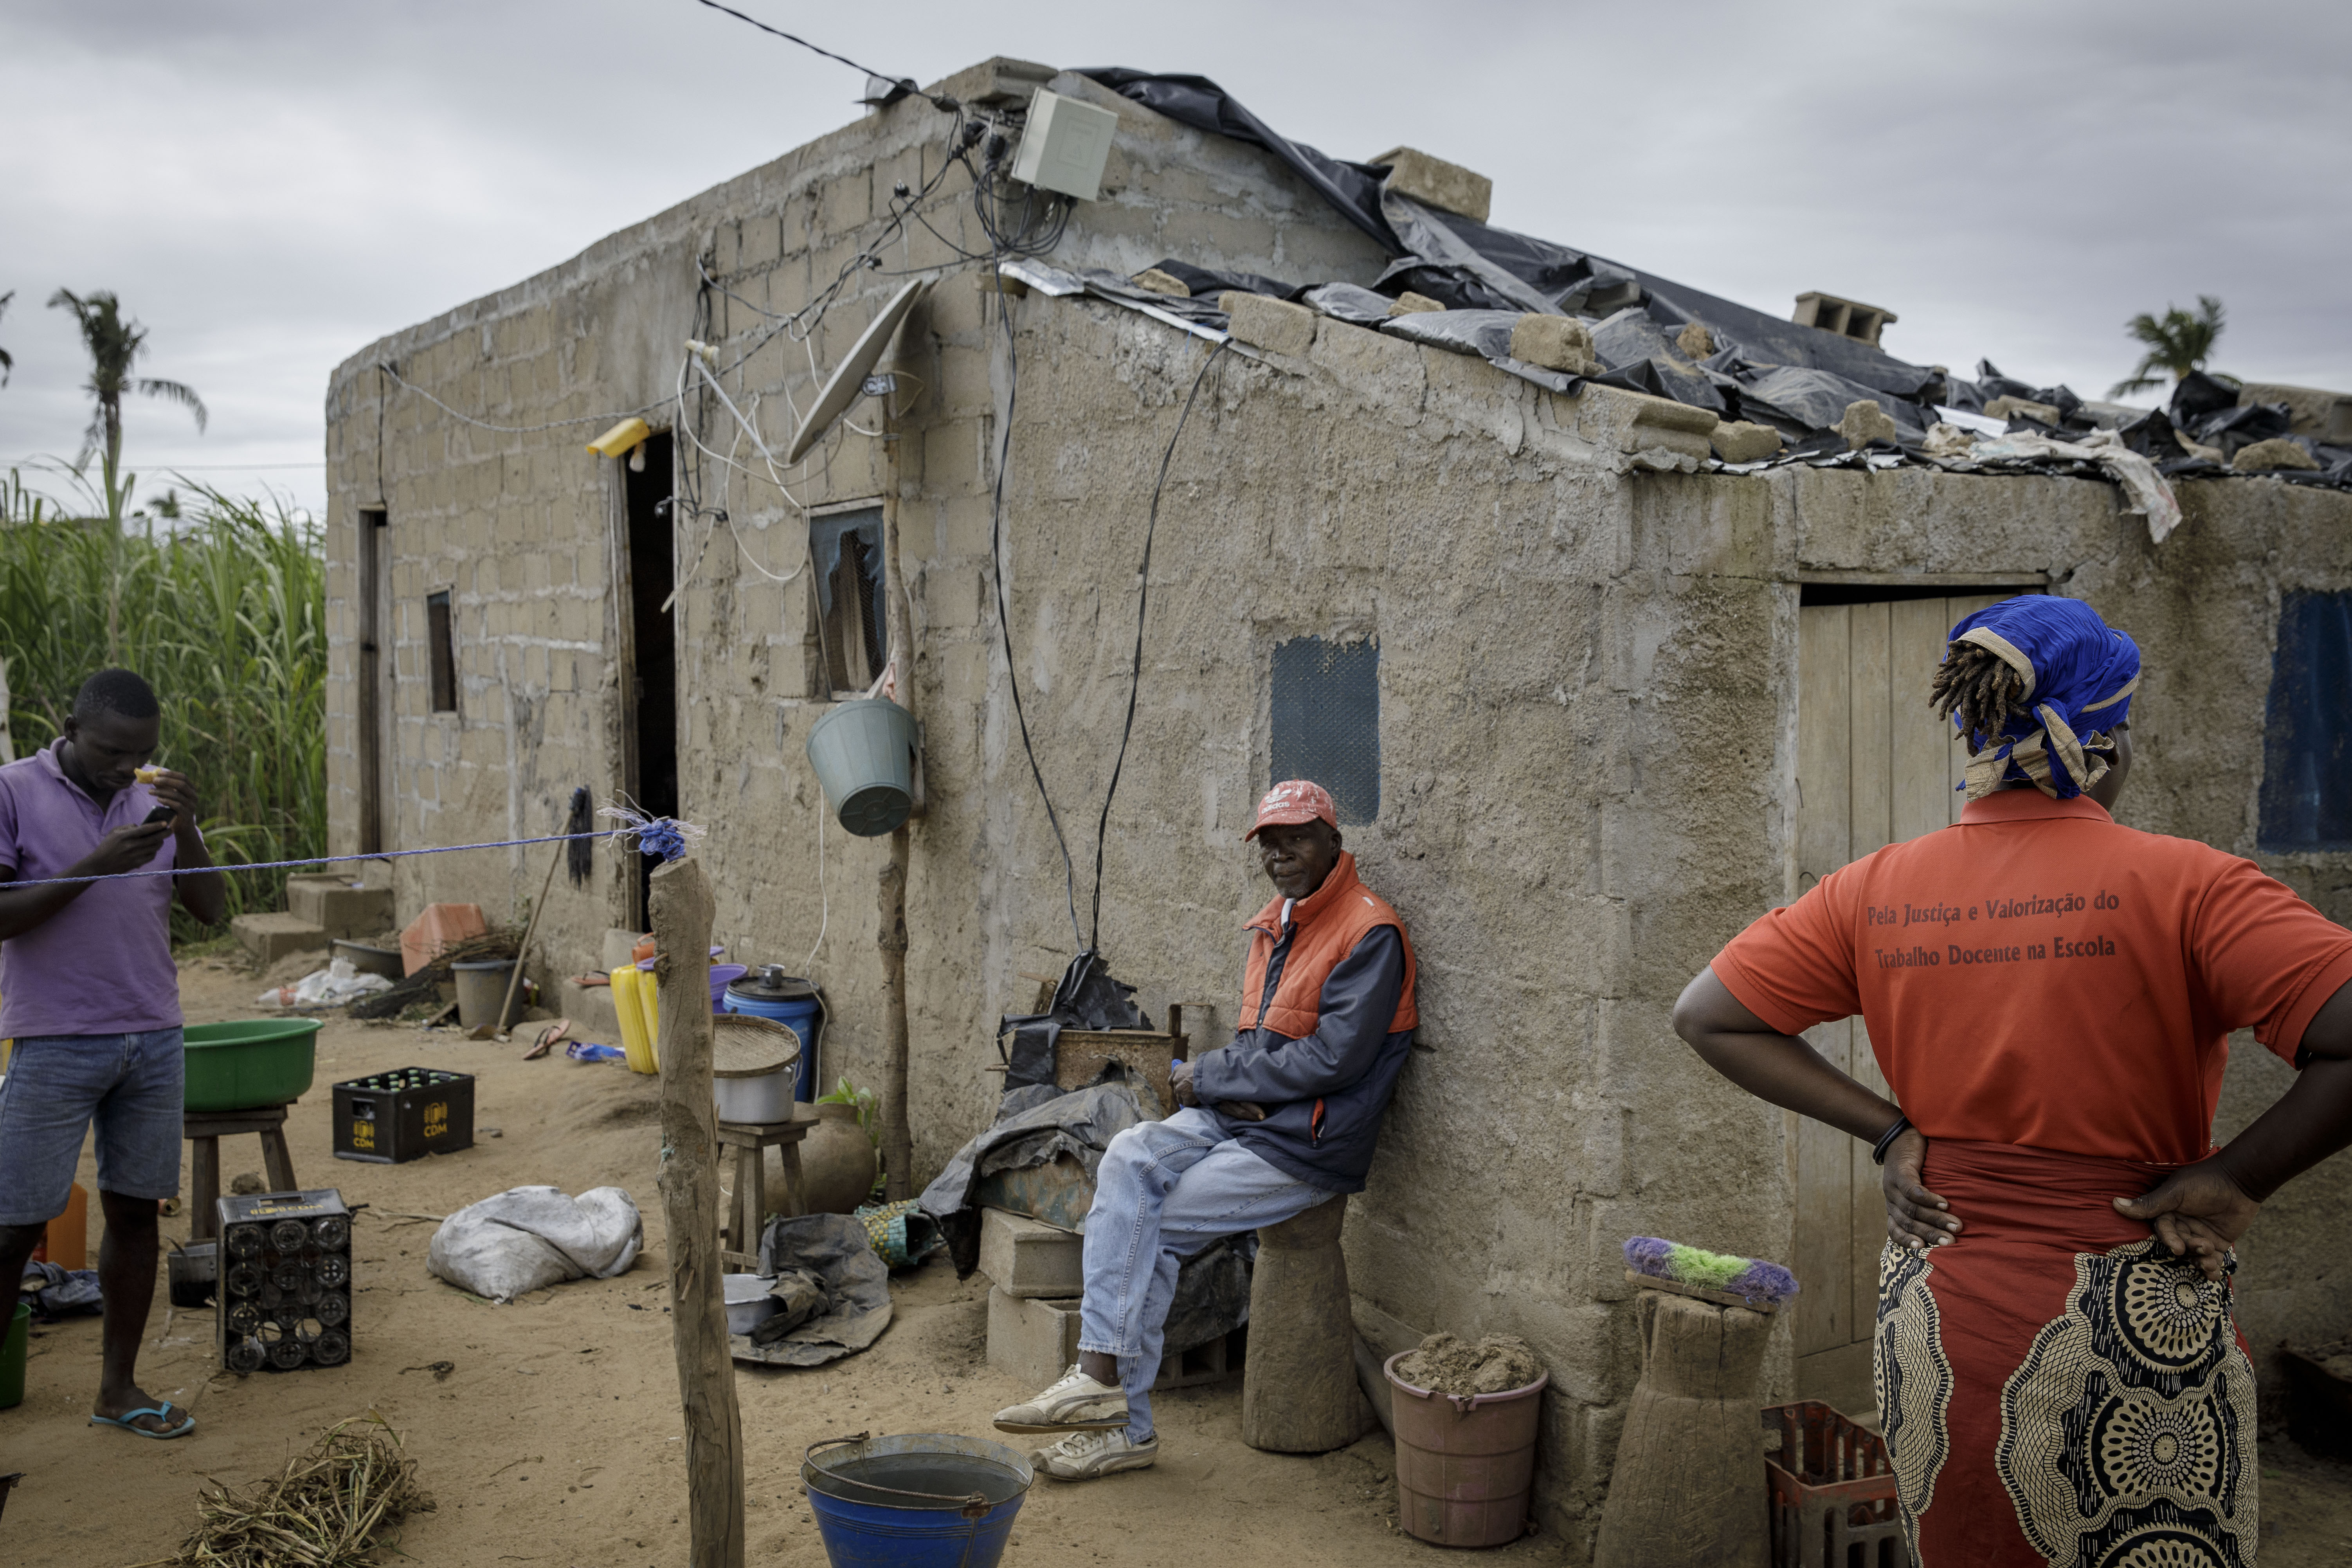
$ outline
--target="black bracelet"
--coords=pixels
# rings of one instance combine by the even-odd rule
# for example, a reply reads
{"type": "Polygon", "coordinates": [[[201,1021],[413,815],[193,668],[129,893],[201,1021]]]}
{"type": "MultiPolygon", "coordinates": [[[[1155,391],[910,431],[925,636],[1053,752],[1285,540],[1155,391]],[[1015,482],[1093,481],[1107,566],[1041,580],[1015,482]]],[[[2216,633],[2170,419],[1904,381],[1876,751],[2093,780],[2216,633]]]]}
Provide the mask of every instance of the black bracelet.
{"type": "Polygon", "coordinates": [[[1878,1139],[1873,1147],[1872,1153],[1874,1163],[1883,1166],[1887,1152],[1895,1140],[1905,1131],[1911,1130],[1912,1124],[1906,1115],[1898,1115],[1897,1119],[1878,1139]]]}

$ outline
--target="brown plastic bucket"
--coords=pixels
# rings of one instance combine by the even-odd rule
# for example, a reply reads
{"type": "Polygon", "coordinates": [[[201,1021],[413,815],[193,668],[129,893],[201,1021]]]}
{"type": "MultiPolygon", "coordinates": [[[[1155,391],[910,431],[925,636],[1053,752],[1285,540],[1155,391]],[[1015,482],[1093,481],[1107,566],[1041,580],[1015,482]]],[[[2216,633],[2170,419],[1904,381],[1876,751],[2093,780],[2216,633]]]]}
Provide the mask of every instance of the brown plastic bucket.
{"type": "Polygon", "coordinates": [[[1408,1351],[1386,1361],[1382,1370],[1391,1387],[1399,1493],[1399,1524],[1408,1534],[1433,1544],[1484,1548],[1515,1541],[1525,1531],[1542,1394],[1549,1373],[1519,1389],[1480,1395],[1449,1395],[1417,1387],[1397,1375],[1396,1364],[1408,1351]]]}

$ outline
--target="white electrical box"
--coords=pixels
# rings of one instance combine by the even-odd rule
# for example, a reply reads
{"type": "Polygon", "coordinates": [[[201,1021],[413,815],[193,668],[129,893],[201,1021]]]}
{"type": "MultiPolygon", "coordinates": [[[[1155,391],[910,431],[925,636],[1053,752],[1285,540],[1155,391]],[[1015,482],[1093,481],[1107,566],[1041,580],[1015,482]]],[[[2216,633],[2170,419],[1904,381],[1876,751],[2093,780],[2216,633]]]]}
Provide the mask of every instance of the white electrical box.
{"type": "Polygon", "coordinates": [[[1030,103],[1024,137],[1013,161],[1013,177],[1040,189],[1064,194],[1083,201],[1096,200],[1118,122],[1117,113],[1040,89],[1030,103]]]}

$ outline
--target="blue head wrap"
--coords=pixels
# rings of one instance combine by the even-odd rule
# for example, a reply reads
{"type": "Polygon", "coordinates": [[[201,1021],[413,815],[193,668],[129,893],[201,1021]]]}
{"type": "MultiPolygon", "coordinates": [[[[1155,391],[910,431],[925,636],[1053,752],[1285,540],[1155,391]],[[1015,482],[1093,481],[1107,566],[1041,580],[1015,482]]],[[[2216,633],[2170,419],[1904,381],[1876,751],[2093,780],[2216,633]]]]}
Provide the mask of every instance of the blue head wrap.
{"type": "Polygon", "coordinates": [[[2027,710],[2013,713],[1995,736],[1963,734],[1976,751],[1966,769],[1968,798],[1975,801],[2007,782],[2031,783],[2053,798],[2071,798],[2105,774],[2108,765],[2101,736],[2126,719],[2141,669],[2140,650],[2126,634],[2107,626],[2096,612],[2082,601],[2052,595],[2024,595],[2006,600],[1965,617],[1951,629],[1950,645],[1971,644],[1990,651],[2018,672],[2023,681],[2027,710]]]}

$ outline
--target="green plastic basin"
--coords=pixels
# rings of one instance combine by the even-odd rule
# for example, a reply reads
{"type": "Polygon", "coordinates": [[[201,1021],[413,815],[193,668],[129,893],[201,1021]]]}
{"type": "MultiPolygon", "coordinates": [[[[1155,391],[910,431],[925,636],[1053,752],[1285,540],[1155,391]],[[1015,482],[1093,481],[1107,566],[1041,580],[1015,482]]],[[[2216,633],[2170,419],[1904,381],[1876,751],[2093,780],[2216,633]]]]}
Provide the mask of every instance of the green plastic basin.
{"type": "Polygon", "coordinates": [[[314,1079],[316,1037],[321,1026],[318,1019],[247,1019],[188,1026],[184,1030],[185,1071],[184,1105],[187,1111],[218,1112],[291,1103],[310,1089],[314,1079]]]}

